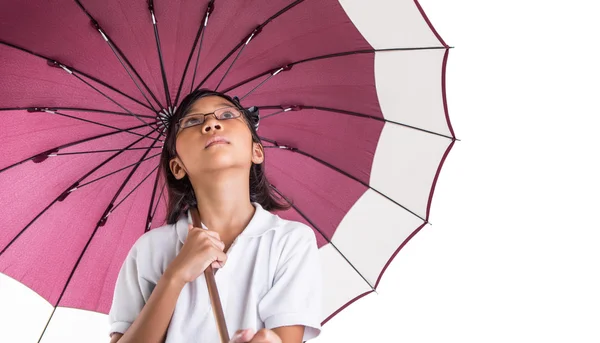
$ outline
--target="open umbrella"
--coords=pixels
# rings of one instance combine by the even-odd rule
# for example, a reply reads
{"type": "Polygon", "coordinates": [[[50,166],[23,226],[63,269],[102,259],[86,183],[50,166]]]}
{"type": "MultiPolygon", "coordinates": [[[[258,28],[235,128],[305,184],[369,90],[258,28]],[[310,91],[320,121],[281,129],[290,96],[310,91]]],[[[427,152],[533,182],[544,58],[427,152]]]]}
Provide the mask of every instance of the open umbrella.
{"type": "MultiPolygon", "coordinates": [[[[0,114],[2,118],[0,168],[0,272],[34,291],[50,305],[48,320],[31,325],[31,335],[42,341],[65,340],[77,319],[93,313],[106,314],[110,308],[116,275],[129,249],[140,235],[164,224],[166,191],[157,169],[165,119],[187,93],[202,86],[238,96],[246,107],[257,105],[261,118],[258,132],[266,148],[266,170],[275,191],[295,204],[289,211],[277,213],[284,218],[304,222],[316,231],[324,273],[323,324],[354,301],[375,290],[387,266],[405,243],[428,222],[430,205],[440,168],[456,140],[449,120],[445,96],[445,68],[449,49],[428,21],[417,0],[268,0],[246,1],[196,0],[147,1],[87,0],[3,0],[0,15],[0,114]]],[[[16,311],[4,306],[0,311],[16,311]]]]}

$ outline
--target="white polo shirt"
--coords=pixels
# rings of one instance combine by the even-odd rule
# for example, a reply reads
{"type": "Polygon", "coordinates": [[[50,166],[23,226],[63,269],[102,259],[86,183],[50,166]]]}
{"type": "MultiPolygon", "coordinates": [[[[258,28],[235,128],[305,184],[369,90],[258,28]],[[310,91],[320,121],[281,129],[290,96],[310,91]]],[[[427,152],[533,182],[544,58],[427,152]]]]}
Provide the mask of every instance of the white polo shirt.
{"type": "MultiPolygon", "coordinates": [[[[224,267],[217,270],[215,277],[230,337],[239,329],[252,328],[256,330],[291,325],[305,325],[304,341],[318,336],[321,330],[322,276],[315,234],[311,228],[299,222],[285,220],[263,209],[259,203],[253,203],[256,210],[249,224],[235,240],[227,252],[228,258],[224,267]]],[[[122,266],[116,282],[112,306],[109,314],[110,332],[124,333],[137,317],[166,268],[180,251],[188,233],[188,224],[192,222],[189,210],[186,216],[182,216],[177,223],[160,227],[146,233],[139,238],[131,249],[122,266]]],[[[180,294],[167,332],[166,343],[214,343],[220,341],[209,297],[204,274],[197,279],[185,285],[180,294]]]]}

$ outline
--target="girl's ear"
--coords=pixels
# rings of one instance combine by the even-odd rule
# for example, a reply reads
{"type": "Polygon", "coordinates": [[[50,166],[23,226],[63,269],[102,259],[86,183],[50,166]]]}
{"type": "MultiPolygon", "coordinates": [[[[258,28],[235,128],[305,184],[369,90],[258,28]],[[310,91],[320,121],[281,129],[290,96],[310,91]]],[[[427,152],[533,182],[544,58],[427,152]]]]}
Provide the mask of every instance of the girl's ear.
{"type": "Polygon", "coordinates": [[[262,164],[264,161],[264,149],[262,145],[263,144],[253,142],[253,149],[252,162],[255,164],[262,164]]]}
{"type": "Polygon", "coordinates": [[[186,174],[186,173],[178,157],[174,157],[174,158],[170,160],[169,165],[171,172],[177,180],[181,180],[186,174]]]}

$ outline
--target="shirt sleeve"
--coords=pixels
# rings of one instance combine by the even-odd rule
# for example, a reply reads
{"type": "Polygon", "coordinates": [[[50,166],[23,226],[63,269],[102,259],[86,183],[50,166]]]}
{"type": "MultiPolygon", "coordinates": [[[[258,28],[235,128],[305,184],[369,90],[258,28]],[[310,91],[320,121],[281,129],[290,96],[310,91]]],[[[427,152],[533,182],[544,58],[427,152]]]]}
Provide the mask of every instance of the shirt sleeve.
{"type": "Polygon", "coordinates": [[[303,341],[317,337],[321,331],[322,279],[320,262],[315,234],[308,226],[302,225],[302,227],[291,231],[283,240],[283,246],[276,269],[272,286],[258,303],[259,316],[264,323],[266,328],[271,329],[282,326],[301,325],[305,326],[303,341]]]}
{"type": "Polygon", "coordinates": [[[132,247],[122,265],[117,278],[115,286],[112,304],[108,317],[110,327],[109,336],[113,333],[119,333],[123,334],[132,324],[139,314],[149,297],[155,285],[143,278],[140,272],[140,263],[143,260],[138,258],[140,254],[140,248],[145,240],[142,236],[132,247]]]}

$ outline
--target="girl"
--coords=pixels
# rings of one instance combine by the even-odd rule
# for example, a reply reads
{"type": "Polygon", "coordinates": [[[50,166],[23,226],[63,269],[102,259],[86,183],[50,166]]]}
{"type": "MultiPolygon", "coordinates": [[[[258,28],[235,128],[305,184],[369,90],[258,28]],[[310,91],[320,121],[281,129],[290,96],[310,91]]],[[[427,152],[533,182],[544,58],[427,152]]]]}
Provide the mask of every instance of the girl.
{"type": "Polygon", "coordinates": [[[146,233],[135,242],[121,268],[116,283],[112,305],[109,315],[111,342],[160,342],[175,343],[198,342],[220,342],[203,272],[210,266],[217,268],[215,276],[231,342],[272,343],[298,343],[315,337],[320,333],[321,279],[316,238],[311,228],[299,222],[284,220],[268,211],[286,209],[273,195],[264,172],[264,149],[257,134],[258,114],[243,107],[237,99],[218,92],[201,89],[188,95],[170,119],[161,158],[161,164],[168,190],[167,224],[146,233]],[[203,228],[193,227],[190,210],[198,209],[203,228]]]}

